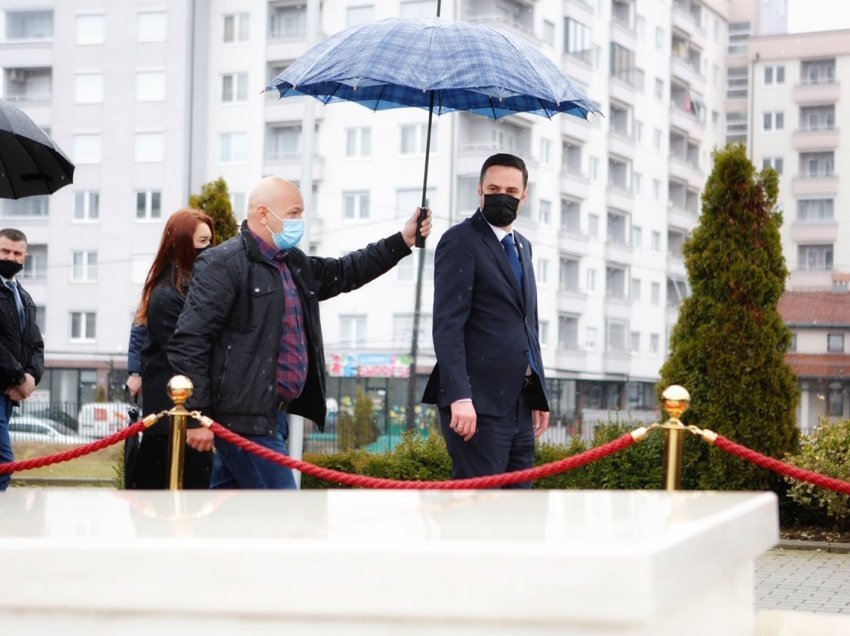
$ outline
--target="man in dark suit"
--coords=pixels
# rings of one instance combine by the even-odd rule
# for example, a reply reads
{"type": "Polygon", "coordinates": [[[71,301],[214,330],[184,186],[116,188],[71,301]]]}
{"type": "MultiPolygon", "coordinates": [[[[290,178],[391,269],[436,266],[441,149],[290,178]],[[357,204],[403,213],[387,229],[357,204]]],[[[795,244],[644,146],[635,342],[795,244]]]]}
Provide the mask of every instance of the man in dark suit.
{"type": "MultiPolygon", "coordinates": [[[[24,233],[14,228],[0,229],[0,463],[13,462],[14,458],[9,431],[9,423],[13,406],[30,397],[41,378],[44,368],[44,349],[42,337],[36,322],[36,307],[32,299],[14,277],[22,270],[27,254],[27,239],[24,233]]],[[[11,480],[11,474],[0,475],[0,491],[6,490],[11,480]]]]}
{"type": "MultiPolygon", "coordinates": [[[[508,154],[495,154],[483,163],[478,188],[480,207],[472,217],[444,232],[435,252],[433,338],[437,362],[426,387],[423,402],[438,404],[442,429],[452,461],[454,479],[504,473],[533,467],[535,439],[547,429],[549,413],[538,333],[536,284],[533,271],[531,243],[511,227],[527,196],[528,172],[522,159],[508,154]]],[[[530,489],[530,481],[516,486],[530,489]]]]}

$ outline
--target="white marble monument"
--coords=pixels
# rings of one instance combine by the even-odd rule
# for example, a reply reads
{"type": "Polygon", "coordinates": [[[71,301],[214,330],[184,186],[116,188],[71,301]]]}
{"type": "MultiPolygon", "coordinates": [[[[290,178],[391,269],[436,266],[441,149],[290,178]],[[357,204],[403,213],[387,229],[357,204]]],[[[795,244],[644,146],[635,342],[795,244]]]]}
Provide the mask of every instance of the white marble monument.
{"type": "Polygon", "coordinates": [[[468,491],[139,492],[90,489],[12,489],[0,495],[0,568],[4,581],[0,602],[0,625],[6,634],[139,635],[186,633],[220,636],[282,634],[390,636],[394,635],[535,636],[561,635],[652,636],[755,636],[754,559],[778,541],[777,504],[771,493],[468,491]]]}

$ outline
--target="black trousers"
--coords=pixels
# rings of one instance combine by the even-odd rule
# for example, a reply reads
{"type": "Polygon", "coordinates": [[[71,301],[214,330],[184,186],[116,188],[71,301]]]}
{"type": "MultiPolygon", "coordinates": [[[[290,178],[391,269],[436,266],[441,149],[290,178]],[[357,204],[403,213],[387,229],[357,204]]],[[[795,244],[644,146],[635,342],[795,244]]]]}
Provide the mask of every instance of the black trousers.
{"type": "MultiPolygon", "coordinates": [[[[520,393],[515,407],[507,414],[501,417],[477,413],[477,427],[475,435],[467,442],[450,428],[451,414],[450,408],[439,408],[441,427],[452,462],[452,479],[460,479],[500,474],[534,467],[535,441],[531,409],[525,388],[520,393]]],[[[503,487],[515,489],[531,489],[531,481],[503,487]]]]}
{"type": "MultiPolygon", "coordinates": [[[[170,480],[170,436],[145,434],[142,437],[130,475],[125,487],[129,489],[168,489],[170,480]]],[[[213,457],[213,452],[200,452],[186,446],[184,457],[183,480],[183,489],[209,489],[213,457]]]]}

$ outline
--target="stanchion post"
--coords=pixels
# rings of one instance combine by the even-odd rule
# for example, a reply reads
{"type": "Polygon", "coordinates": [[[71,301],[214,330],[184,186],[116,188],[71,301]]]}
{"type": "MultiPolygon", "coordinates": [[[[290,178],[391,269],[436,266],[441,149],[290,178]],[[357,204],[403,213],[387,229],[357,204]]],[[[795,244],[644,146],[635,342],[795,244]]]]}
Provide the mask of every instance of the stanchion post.
{"type": "Polygon", "coordinates": [[[664,462],[664,484],[665,490],[672,491],[681,489],[682,467],[683,461],[684,429],[679,418],[689,406],[690,396],[687,390],[678,385],[671,385],[662,393],[663,409],[670,416],[666,423],[671,426],[665,428],[666,432],[664,462]]]}
{"type": "Polygon", "coordinates": [[[171,436],[169,489],[173,491],[182,489],[183,483],[183,471],[186,441],[186,424],[189,413],[185,407],[185,403],[193,393],[193,386],[191,380],[185,376],[177,375],[172,377],[167,386],[168,394],[175,405],[171,412],[171,436]]]}

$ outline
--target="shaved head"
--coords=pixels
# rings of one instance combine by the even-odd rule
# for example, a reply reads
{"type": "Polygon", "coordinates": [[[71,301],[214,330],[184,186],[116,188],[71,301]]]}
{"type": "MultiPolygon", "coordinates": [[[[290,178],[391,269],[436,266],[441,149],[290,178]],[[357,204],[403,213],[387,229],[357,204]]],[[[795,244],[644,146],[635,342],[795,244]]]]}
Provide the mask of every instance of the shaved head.
{"type": "Polygon", "coordinates": [[[283,218],[301,218],[304,211],[303,198],[297,186],[282,178],[272,176],[263,178],[255,187],[250,194],[248,203],[247,218],[248,227],[265,242],[270,245],[274,245],[272,234],[281,230],[283,218]]]}

